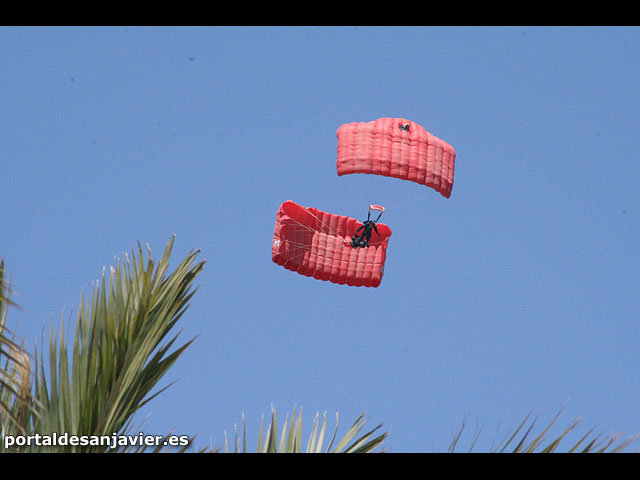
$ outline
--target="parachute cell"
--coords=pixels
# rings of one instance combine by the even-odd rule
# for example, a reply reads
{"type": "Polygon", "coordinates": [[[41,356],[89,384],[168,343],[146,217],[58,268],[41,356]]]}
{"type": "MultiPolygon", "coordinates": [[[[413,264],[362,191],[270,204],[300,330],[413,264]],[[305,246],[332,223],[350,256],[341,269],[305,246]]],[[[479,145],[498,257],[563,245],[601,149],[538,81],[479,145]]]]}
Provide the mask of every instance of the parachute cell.
{"type": "Polygon", "coordinates": [[[391,231],[389,227],[383,224],[377,224],[379,235],[374,232],[368,248],[354,248],[350,246],[351,236],[363,224],[354,218],[329,213],[310,207],[304,207],[292,201],[286,201],[278,209],[272,245],[272,258],[273,262],[299,274],[334,283],[354,286],[377,287],[381,284],[386,256],[386,251],[391,231]]]}
{"type": "Polygon", "coordinates": [[[453,185],[455,161],[455,150],[451,145],[428,132],[420,125],[402,118],[385,117],[369,122],[354,122],[341,125],[337,131],[338,144],[337,151],[337,171],[339,176],[357,173],[381,175],[410,181],[433,188],[447,198],[450,197],[453,185]]]}

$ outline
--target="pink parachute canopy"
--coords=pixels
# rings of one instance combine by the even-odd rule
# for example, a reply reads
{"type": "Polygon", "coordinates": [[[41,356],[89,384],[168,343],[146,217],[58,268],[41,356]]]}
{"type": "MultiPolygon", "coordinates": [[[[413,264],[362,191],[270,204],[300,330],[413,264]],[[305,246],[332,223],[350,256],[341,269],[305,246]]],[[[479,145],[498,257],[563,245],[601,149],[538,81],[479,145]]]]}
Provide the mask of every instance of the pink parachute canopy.
{"type": "Polygon", "coordinates": [[[455,161],[455,150],[451,145],[431,134],[417,123],[401,118],[386,117],[369,122],[354,122],[341,125],[337,131],[338,144],[337,151],[337,174],[342,175],[358,173],[381,175],[411,181],[431,187],[447,198],[450,197],[453,185],[455,161]]]}
{"type": "Polygon", "coordinates": [[[292,201],[285,201],[277,211],[272,248],[272,258],[273,262],[299,274],[334,283],[354,286],[377,287],[381,284],[386,256],[386,251],[391,231],[389,227],[381,223],[377,224],[379,236],[374,230],[368,248],[354,248],[350,245],[351,237],[362,224],[354,218],[324,212],[312,207],[304,207],[292,201]]]}

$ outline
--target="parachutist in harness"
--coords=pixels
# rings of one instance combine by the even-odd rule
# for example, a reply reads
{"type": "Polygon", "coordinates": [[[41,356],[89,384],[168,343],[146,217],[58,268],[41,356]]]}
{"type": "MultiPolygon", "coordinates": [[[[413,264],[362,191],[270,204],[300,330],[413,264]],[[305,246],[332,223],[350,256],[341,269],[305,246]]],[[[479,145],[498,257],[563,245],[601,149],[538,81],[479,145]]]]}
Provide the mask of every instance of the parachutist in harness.
{"type": "Polygon", "coordinates": [[[350,245],[354,248],[362,247],[360,248],[368,247],[370,239],[371,239],[372,231],[375,230],[376,234],[380,235],[378,231],[376,223],[379,219],[385,208],[375,205],[371,205],[369,209],[367,220],[358,228],[352,238],[350,245]],[[371,220],[371,210],[377,210],[380,212],[378,216],[375,220],[371,220]],[[360,235],[360,230],[363,233],[360,235]]]}
{"type": "Polygon", "coordinates": [[[372,230],[375,230],[378,235],[379,235],[375,221],[369,219],[365,221],[361,227],[360,226],[353,237],[352,236],[351,246],[355,248],[362,247],[367,247],[372,235],[372,230]],[[357,234],[362,230],[363,230],[361,237],[357,234]]]}

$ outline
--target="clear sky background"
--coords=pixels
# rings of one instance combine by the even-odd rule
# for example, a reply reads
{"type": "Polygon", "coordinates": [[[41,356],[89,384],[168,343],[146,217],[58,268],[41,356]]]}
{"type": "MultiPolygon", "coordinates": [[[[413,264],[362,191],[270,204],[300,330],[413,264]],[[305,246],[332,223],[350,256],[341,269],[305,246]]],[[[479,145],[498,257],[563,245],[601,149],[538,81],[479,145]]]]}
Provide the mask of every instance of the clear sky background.
{"type": "Polygon", "coordinates": [[[195,248],[206,263],[190,308],[181,321],[182,340],[198,337],[161,384],[178,381],[139,414],[148,432],[198,434],[198,442],[220,446],[245,414],[249,449],[255,449],[260,421],[274,405],[281,416],[303,407],[305,440],[316,412],[341,415],[341,434],[365,410],[370,428],[380,423],[391,433],[385,444],[392,452],[444,451],[466,417],[467,447],[477,425],[483,428],[478,449],[487,449],[534,410],[545,425],[563,407],[560,430],[581,415],[585,432],[640,434],[640,32],[638,28],[489,27],[139,28],[5,28],[0,28],[1,248],[22,311],[11,310],[10,320],[31,351],[51,323],[75,314],[82,290],[88,293],[103,271],[142,242],[159,258],[171,235],[176,235],[172,266],[195,248]],[[298,275],[272,263],[270,249],[277,208],[286,200],[362,219],[370,201],[362,176],[336,176],[336,131],[340,124],[389,116],[408,118],[452,145],[457,151],[454,190],[449,200],[430,189],[394,188],[382,221],[392,228],[384,279],[377,289],[341,286],[298,275]]]}

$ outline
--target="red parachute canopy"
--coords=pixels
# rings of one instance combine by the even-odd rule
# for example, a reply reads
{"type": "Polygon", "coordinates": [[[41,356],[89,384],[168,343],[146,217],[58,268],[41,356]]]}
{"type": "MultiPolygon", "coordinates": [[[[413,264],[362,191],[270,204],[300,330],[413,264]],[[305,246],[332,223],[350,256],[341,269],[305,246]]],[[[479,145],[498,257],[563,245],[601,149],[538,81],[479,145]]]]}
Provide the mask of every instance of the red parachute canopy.
{"type": "Polygon", "coordinates": [[[353,173],[376,174],[411,181],[431,187],[446,197],[450,197],[453,184],[455,161],[455,150],[451,145],[429,133],[420,125],[402,118],[390,118],[386,117],[366,123],[362,122],[354,122],[341,125],[337,131],[338,144],[337,151],[337,171],[339,176],[353,173]]]}
{"type": "Polygon", "coordinates": [[[351,236],[363,224],[354,218],[324,212],[311,207],[306,208],[292,201],[287,201],[282,204],[277,212],[272,248],[272,258],[273,262],[299,274],[334,283],[354,286],[377,287],[381,284],[386,256],[386,250],[391,232],[389,227],[381,223],[377,224],[379,236],[374,230],[368,248],[354,248],[350,246],[351,236]]]}

